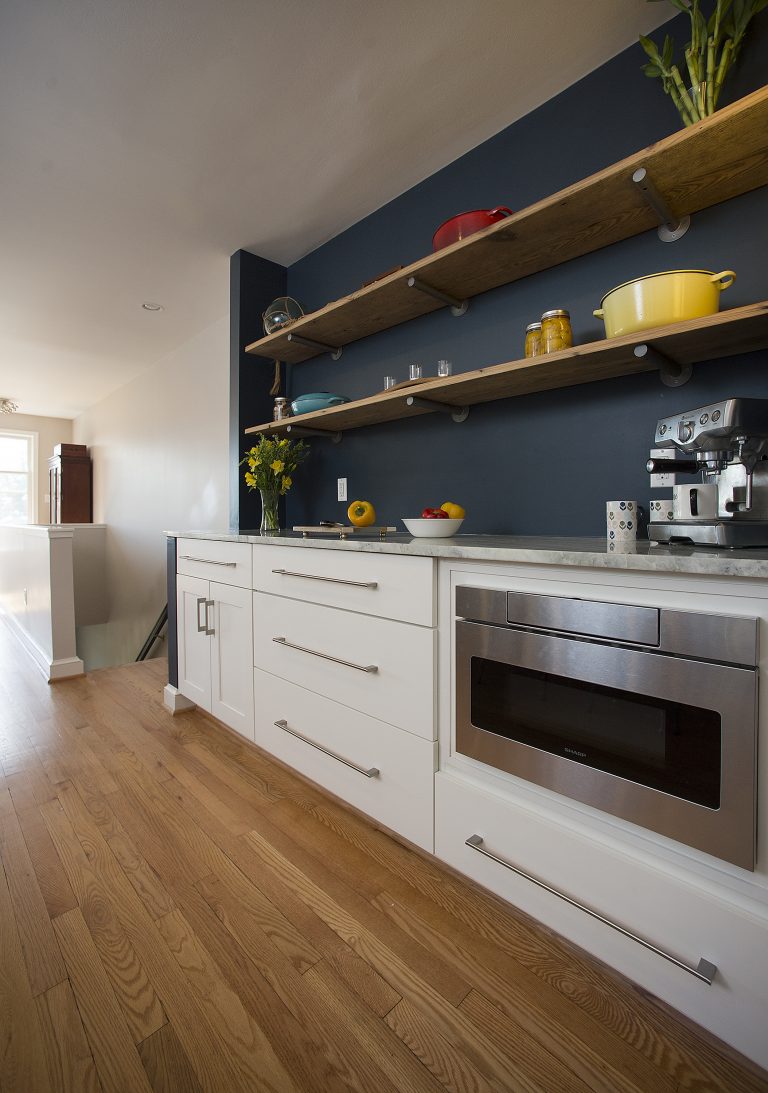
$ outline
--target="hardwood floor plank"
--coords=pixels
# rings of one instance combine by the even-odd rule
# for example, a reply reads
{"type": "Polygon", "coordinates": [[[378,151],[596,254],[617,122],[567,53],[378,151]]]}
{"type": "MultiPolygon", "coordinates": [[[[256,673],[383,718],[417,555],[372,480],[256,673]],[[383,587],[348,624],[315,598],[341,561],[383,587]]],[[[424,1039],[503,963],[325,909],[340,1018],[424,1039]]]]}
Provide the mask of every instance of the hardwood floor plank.
{"type": "Polygon", "coordinates": [[[4,865],[9,891],[30,985],[33,996],[41,993],[66,978],[67,972],[58,947],[46,905],[39,888],[35,873],[17,817],[13,815],[0,819],[0,858],[4,865]]]}
{"type": "Polygon", "coordinates": [[[43,900],[50,918],[54,918],[77,906],[77,899],[70,885],[39,809],[36,807],[19,813],[17,817],[43,900]]]}
{"type": "Polygon", "coordinates": [[[52,1088],[41,1047],[42,1035],[37,1011],[28,980],[4,867],[0,864],[0,1089],[5,1093],[42,1093],[52,1088]]]}
{"type": "Polygon", "coordinates": [[[98,1078],[94,1060],[83,1026],[80,1014],[70,982],[66,979],[37,997],[36,1002],[42,1034],[42,1046],[52,1087],[58,1093],[101,1093],[102,1087],[98,1078]]]}
{"type": "Polygon", "coordinates": [[[244,1008],[242,1002],[227,983],[209,954],[197,938],[181,912],[176,910],[156,921],[155,925],[191,984],[197,992],[212,1025],[216,1030],[225,1050],[230,1052],[245,1081],[252,1083],[252,1088],[278,1093],[296,1090],[264,1034],[244,1008]]]}
{"type": "Polygon", "coordinates": [[[83,816],[84,808],[73,787],[61,787],[61,801],[43,806],[44,816],[55,845],[78,897],[79,907],[102,965],[117,999],[134,1042],[139,1042],[162,1026],[167,1018],[160,999],[119,917],[119,910],[110,899],[103,883],[103,877],[119,870],[106,844],[94,836],[83,816]]]}
{"type": "Polygon", "coordinates": [[[54,927],[69,973],[69,977],[91,1047],[101,1083],[105,1093],[124,1093],[128,1089],[139,1091],[152,1091],[119,1004],[114,994],[85,920],[78,908],[54,919],[54,927]]]}
{"type": "Polygon", "coordinates": [[[171,1024],[167,1024],[138,1045],[138,1051],[154,1093],[201,1093],[201,1086],[177,1036],[171,1024]]]}

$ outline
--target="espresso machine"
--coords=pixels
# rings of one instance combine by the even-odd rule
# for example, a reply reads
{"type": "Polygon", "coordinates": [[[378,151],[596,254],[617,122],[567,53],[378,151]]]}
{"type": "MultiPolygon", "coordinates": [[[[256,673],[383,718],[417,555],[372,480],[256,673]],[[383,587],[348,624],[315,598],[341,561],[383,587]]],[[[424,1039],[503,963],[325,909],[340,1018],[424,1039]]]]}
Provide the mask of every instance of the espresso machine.
{"type": "Polygon", "coordinates": [[[730,398],[659,420],[656,427],[654,444],[647,464],[652,488],[673,487],[673,502],[653,502],[648,532],[650,541],[731,548],[768,547],[768,399],[730,398]]]}

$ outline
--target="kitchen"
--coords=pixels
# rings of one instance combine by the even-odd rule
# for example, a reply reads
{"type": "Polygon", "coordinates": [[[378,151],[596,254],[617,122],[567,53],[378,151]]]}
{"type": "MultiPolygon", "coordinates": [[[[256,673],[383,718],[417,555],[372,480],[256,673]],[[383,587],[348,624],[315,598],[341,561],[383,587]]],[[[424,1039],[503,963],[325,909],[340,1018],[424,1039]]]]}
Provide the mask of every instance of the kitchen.
{"type": "MultiPolygon", "coordinates": [[[[410,264],[430,263],[432,233],[460,210],[498,206],[522,213],[588,178],[683,132],[657,81],[637,78],[644,54],[635,43],[497,134],[286,267],[247,247],[231,256],[229,519],[177,522],[170,497],[164,524],[170,618],[167,686],[157,661],[27,693],[48,713],[36,731],[47,778],[59,771],[58,798],[41,803],[42,829],[23,830],[29,848],[54,847],[34,862],[99,1075],[161,1088],[248,1088],[257,1073],[273,1088],[765,1089],[766,795],[764,644],[768,549],[647,544],[650,500],[672,497],[672,485],[651,482],[647,460],[669,458],[658,423],[731,415],[734,449],[751,406],[728,400],[767,399],[763,317],[766,148],[750,151],[733,195],[692,205],[690,230],[670,243],[629,179],[619,204],[597,209],[560,251],[544,234],[527,273],[431,305],[413,285],[417,314],[403,321],[381,307],[370,330],[299,357],[245,351],[265,337],[262,315],[277,296],[298,299],[307,316],[362,289],[407,281],[410,264]],[[687,268],[737,273],[706,335],[672,332],[653,339],[654,359],[616,357],[594,312],[609,289],[641,274],[687,268]],[[291,435],[271,424],[275,398],[338,391],[351,401],[309,421],[288,423],[310,449],[279,504],[280,535],[259,535],[263,506],[239,462],[258,437],[291,435]],[[522,358],[526,326],[550,309],[569,310],[577,352],[566,387],[553,360],[522,358]],[[387,536],[291,533],[290,528],[340,522],[355,498],[371,500],[387,536]],[[401,524],[449,498],[467,511],[457,537],[412,538],[401,524]],[[639,542],[609,541],[605,505],[610,498],[634,498],[643,508],[639,542]],[[612,767],[552,753],[553,710],[566,748],[585,750],[562,714],[589,725],[612,767]],[[427,381],[411,406],[407,389],[385,392],[385,376],[402,383],[418,363],[427,381]],[[108,978],[87,978],[77,953],[96,951],[108,978]],[[41,863],[57,860],[66,880],[55,900],[41,863]],[[138,992],[113,956],[112,936],[124,942],[138,992]],[[616,721],[637,731],[635,743],[619,740],[616,721]],[[509,727],[524,708],[527,737],[509,727]]],[[[752,25],[720,115],[752,95],[765,97],[766,13],[752,25]]],[[[705,172],[713,158],[690,135],[690,171],[705,172]]],[[[745,484],[723,479],[723,502],[745,503],[745,484]]],[[[37,1004],[44,1029],[61,1029],[52,1000],[37,1004]]],[[[182,367],[177,390],[188,412],[205,413],[204,393],[191,407],[182,367]]],[[[86,413],[74,436],[100,454],[86,413]]],[[[685,16],[668,28],[682,42],[685,16]]],[[[7,869],[14,843],[0,843],[7,869]]],[[[78,1007],[63,1006],[73,1028],[78,1007]]]]}
{"type": "MultiPolygon", "coordinates": [[[[250,738],[253,697],[255,743],[365,813],[549,925],[762,1063],[762,1005],[750,1000],[766,972],[757,964],[765,902],[764,814],[765,755],[755,765],[759,621],[765,618],[765,580],[764,525],[722,520],[716,535],[736,535],[737,550],[706,547],[702,522],[693,519],[695,542],[651,514],[651,500],[689,493],[692,480],[666,463],[734,444],[762,403],[725,404],[729,398],[765,399],[763,333],[741,342],[737,327],[708,330],[716,343],[689,351],[656,337],[650,349],[661,355],[652,372],[638,376],[626,358],[610,373],[592,347],[604,333],[592,314],[611,287],[647,270],[740,268],[720,318],[765,296],[764,274],[756,260],[766,194],[757,155],[740,194],[715,204],[689,197],[690,229],[669,238],[660,213],[661,231],[617,228],[608,210],[589,233],[615,232],[616,243],[552,244],[567,260],[526,258],[464,304],[458,292],[422,309],[394,298],[396,283],[451,277],[426,258],[430,233],[455,210],[459,185],[466,208],[502,201],[522,208],[620,159],[624,186],[642,163],[651,177],[667,146],[639,150],[662,135],[641,87],[610,148],[576,124],[620,75],[619,58],[281,274],[244,251],[232,257],[233,297],[240,301],[231,375],[245,389],[232,438],[241,452],[264,438],[306,438],[311,452],[286,495],[279,523],[285,529],[349,522],[335,482],[372,501],[387,538],[284,532],[276,539],[253,534],[262,516],[258,489],[240,483],[238,535],[171,532],[169,568],[194,579],[179,595],[180,674],[167,691],[170,705],[193,695],[195,666],[187,663],[185,628],[198,626],[199,580],[232,557],[254,595],[254,646],[241,651],[244,681],[252,652],[256,682],[238,701],[239,730],[250,738]],[[544,725],[532,758],[531,734],[515,737],[513,709],[525,700],[521,667],[550,684],[527,701],[563,710],[583,702],[604,750],[611,716],[637,726],[636,755],[614,738],[610,761],[573,762],[587,738],[568,724],[544,725]],[[558,380],[555,368],[527,382],[514,362],[507,380],[498,361],[521,362],[526,324],[551,307],[568,307],[576,346],[589,343],[575,364],[596,374],[558,380]],[[403,521],[445,497],[462,502],[468,511],[458,538],[403,538],[403,521]],[[712,687],[736,703],[711,740],[699,719],[686,746],[681,710],[712,687]],[[605,501],[612,496],[641,499],[640,543],[611,543],[605,536],[605,501]],[[300,418],[271,424],[273,399],[326,391],[343,393],[300,418]],[[297,298],[308,318],[265,336],[260,320],[274,296],[297,298]],[[571,686],[559,694],[550,673],[608,685],[607,720],[571,686]],[[701,981],[718,990],[713,944],[730,968],[728,1005],[701,993],[701,981]],[[424,362],[414,412],[389,384],[406,381],[414,361],[424,362]],[[386,269],[374,318],[355,327],[366,291],[379,269],[386,269]],[[534,168],[515,172],[535,129],[559,138],[538,141],[534,168]],[[629,700],[627,689],[671,704],[663,716],[629,700]],[[716,788],[705,806],[701,782],[710,746],[716,788]],[[667,444],[691,419],[697,444],[667,444]],[[713,440],[713,426],[735,411],[727,441],[713,440]],[[408,745],[394,781],[378,755],[397,756],[408,745]],[[495,667],[484,697],[477,663],[495,667]],[[452,358],[450,378],[436,378],[438,358],[452,358]],[[275,388],[271,355],[288,361],[275,388]],[[579,652],[584,676],[561,666],[579,652]],[[429,215],[419,253],[412,230],[429,215]],[[648,545],[646,534],[681,542],[648,545]],[[263,280],[258,303],[247,285],[263,280]],[[497,662],[518,666],[506,680],[497,662]],[[410,605],[392,602],[398,586],[410,605]],[[719,638],[697,645],[710,627],[719,638]],[[590,631],[583,607],[599,619],[590,631]]],[[[706,151],[690,143],[680,157],[689,175],[728,173],[713,162],[726,139],[719,133],[706,151]]],[[[507,237],[530,250],[526,219],[513,216],[507,237]]],[[[760,460],[766,425],[761,420],[751,441],[760,460]]],[[[639,326],[619,333],[645,350],[639,326]]],[[[733,160],[753,154],[732,137],[733,160]]],[[[498,248],[505,240],[503,221],[490,229],[498,248]]],[[[568,190],[555,206],[579,205],[568,190]]]]}

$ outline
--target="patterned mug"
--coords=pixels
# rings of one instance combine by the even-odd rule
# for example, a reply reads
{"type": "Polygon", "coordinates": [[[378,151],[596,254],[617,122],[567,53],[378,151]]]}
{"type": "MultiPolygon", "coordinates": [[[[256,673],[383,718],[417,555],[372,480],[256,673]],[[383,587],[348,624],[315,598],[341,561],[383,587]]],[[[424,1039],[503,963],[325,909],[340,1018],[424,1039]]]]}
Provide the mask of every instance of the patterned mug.
{"type": "Polygon", "coordinates": [[[672,498],[656,499],[650,501],[649,509],[650,513],[650,522],[665,522],[673,520],[673,505],[672,498]]]}
{"type": "Polygon", "coordinates": [[[637,538],[637,524],[638,502],[633,500],[606,501],[607,535],[609,542],[621,541],[623,542],[632,541],[637,538]]]}

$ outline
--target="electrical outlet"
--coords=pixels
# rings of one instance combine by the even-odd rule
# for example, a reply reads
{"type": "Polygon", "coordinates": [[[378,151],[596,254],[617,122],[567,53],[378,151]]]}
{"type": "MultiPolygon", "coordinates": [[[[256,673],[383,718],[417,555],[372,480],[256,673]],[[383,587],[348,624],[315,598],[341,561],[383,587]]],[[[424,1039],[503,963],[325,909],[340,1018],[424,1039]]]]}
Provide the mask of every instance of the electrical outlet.
{"type": "Polygon", "coordinates": [[[347,501],[347,478],[337,478],[337,500],[340,502],[347,501]]]}

